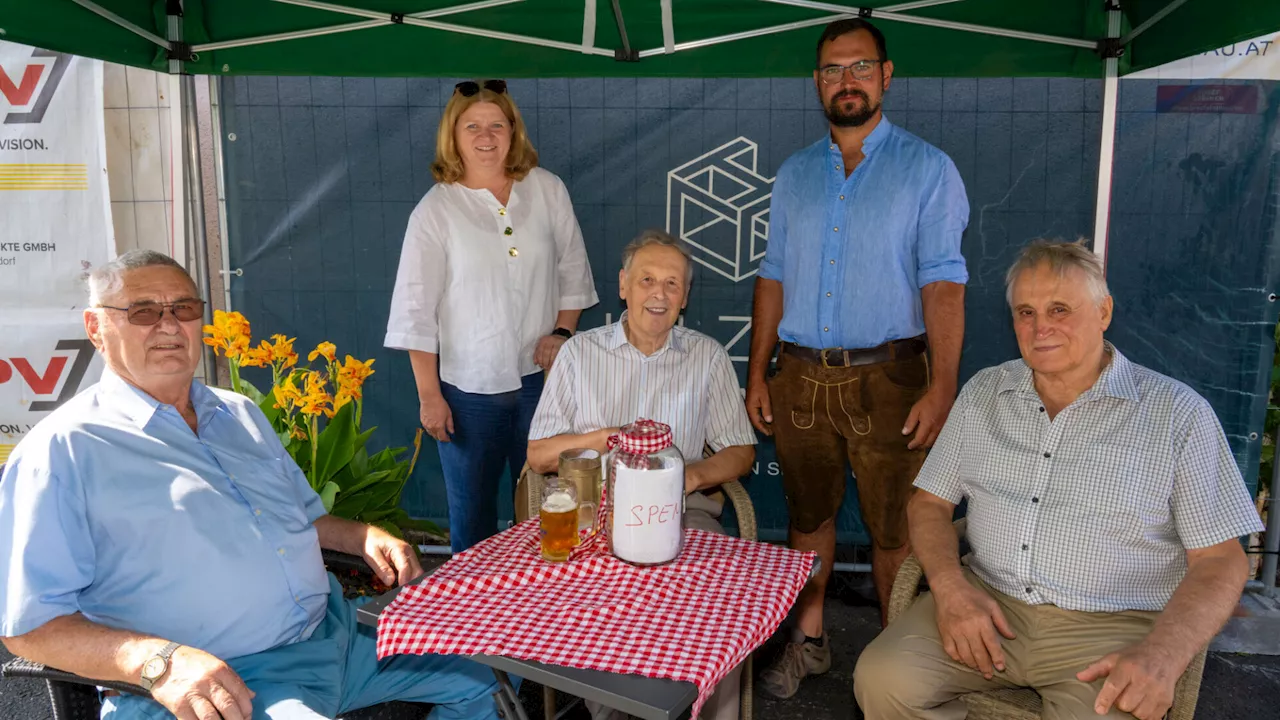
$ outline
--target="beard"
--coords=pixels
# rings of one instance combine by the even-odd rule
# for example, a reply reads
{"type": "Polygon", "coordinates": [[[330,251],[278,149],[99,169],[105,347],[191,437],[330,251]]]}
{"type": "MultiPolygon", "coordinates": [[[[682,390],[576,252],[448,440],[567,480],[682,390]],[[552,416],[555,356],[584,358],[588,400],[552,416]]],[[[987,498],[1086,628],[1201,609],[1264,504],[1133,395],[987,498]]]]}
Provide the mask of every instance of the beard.
{"type": "Polygon", "coordinates": [[[840,127],[860,127],[870,120],[881,107],[882,102],[878,101],[873,105],[865,92],[855,89],[842,91],[834,96],[824,107],[824,113],[831,124],[840,127]],[[854,98],[862,98],[862,103],[860,109],[848,110],[842,107],[842,101],[854,98]]]}

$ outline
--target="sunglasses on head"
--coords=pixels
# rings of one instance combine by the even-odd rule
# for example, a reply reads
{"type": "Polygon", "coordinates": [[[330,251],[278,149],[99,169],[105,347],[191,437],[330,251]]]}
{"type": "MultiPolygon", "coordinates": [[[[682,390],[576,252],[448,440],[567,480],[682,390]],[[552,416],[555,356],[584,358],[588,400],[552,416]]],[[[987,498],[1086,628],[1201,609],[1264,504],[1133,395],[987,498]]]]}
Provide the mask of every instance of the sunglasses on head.
{"type": "Polygon", "coordinates": [[[125,312],[128,322],[133,325],[146,326],[154,325],[159,323],[165,311],[170,312],[177,321],[188,322],[203,319],[205,305],[205,301],[197,299],[187,299],[169,303],[141,302],[132,304],[127,307],[99,306],[104,309],[110,309],[125,312]]]}
{"type": "Polygon", "coordinates": [[[475,95],[480,92],[481,88],[491,91],[498,94],[502,94],[506,92],[507,87],[506,80],[494,79],[484,81],[482,85],[474,81],[466,81],[455,84],[455,91],[465,97],[470,97],[475,95]]]}

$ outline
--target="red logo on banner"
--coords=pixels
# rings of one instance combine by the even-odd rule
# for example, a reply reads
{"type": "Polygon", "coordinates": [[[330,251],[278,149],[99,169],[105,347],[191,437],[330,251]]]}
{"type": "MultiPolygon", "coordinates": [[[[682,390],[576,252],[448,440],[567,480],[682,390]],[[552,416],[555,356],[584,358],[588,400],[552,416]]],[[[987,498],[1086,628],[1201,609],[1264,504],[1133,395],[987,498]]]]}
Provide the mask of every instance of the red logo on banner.
{"type": "Polygon", "coordinates": [[[37,124],[41,122],[71,60],[71,56],[38,49],[32,52],[32,61],[23,67],[21,76],[16,80],[0,67],[0,96],[4,101],[0,106],[7,105],[9,110],[4,119],[4,124],[37,124]],[[41,88],[42,77],[45,82],[41,88]],[[49,63],[46,58],[53,59],[49,63]]]}
{"type": "Polygon", "coordinates": [[[0,360],[0,385],[14,380],[23,382],[37,395],[51,395],[66,375],[57,400],[32,402],[28,409],[33,412],[42,412],[54,410],[77,393],[95,352],[92,343],[86,339],[74,340],[58,340],[54,351],[75,351],[74,361],[67,372],[68,357],[60,355],[51,356],[41,372],[29,358],[15,357],[0,360]]]}

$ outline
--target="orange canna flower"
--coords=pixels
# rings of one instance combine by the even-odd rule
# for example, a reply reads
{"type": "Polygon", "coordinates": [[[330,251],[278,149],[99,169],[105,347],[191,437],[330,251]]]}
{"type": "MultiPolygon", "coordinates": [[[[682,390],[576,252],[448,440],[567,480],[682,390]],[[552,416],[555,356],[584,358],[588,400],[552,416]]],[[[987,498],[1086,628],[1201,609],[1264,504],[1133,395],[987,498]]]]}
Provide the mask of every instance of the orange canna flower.
{"type": "Polygon", "coordinates": [[[241,313],[214,310],[214,324],[203,326],[203,332],[210,336],[203,339],[206,344],[214,348],[216,353],[219,349],[229,359],[237,359],[248,350],[251,332],[249,323],[241,313]]]}
{"type": "Polygon", "coordinates": [[[325,341],[320,343],[308,356],[308,361],[315,361],[318,356],[322,356],[329,362],[334,362],[336,357],[336,347],[333,343],[325,341]]]}
{"type": "Polygon", "coordinates": [[[333,399],[326,387],[326,381],[323,375],[314,371],[310,371],[306,374],[305,383],[305,389],[301,398],[295,401],[301,413],[313,416],[323,414],[330,418],[334,416],[333,399]]]}
{"type": "Polygon", "coordinates": [[[283,409],[287,411],[293,407],[301,404],[302,394],[296,386],[292,375],[283,380],[273,388],[273,394],[276,401],[274,407],[279,409],[283,409]]]}
{"type": "Polygon", "coordinates": [[[360,399],[361,395],[357,388],[354,393],[348,387],[341,387],[333,399],[333,409],[335,412],[353,400],[360,399]]]}
{"type": "Polygon", "coordinates": [[[300,426],[298,426],[293,429],[292,433],[292,437],[301,440],[307,440],[307,432],[300,426]]]}
{"type": "Polygon", "coordinates": [[[272,347],[264,339],[260,344],[258,348],[250,348],[243,352],[240,357],[240,362],[241,366],[250,367],[267,367],[271,365],[273,357],[272,347]]]}
{"type": "Polygon", "coordinates": [[[374,371],[370,368],[375,359],[361,362],[350,355],[346,355],[345,364],[337,366],[338,379],[340,384],[351,384],[358,388],[374,371]]]}
{"type": "Polygon", "coordinates": [[[288,338],[282,334],[275,334],[271,336],[273,342],[271,346],[272,356],[271,363],[280,363],[280,368],[285,369],[290,368],[296,365],[298,360],[298,355],[293,349],[293,343],[297,338],[288,338]]]}

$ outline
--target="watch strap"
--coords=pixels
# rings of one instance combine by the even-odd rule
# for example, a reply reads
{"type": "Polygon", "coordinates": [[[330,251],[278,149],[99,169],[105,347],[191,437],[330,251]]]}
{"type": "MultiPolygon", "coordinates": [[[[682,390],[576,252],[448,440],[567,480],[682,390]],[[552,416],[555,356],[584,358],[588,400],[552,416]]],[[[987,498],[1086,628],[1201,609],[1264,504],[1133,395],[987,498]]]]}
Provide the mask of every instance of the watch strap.
{"type": "Polygon", "coordinates": [[[562,327],[557,327],[549,334],[563,337],[567,339],[572,337],[573,335],[572,331],[562,327]]]}

